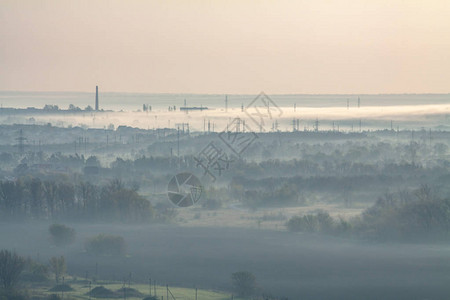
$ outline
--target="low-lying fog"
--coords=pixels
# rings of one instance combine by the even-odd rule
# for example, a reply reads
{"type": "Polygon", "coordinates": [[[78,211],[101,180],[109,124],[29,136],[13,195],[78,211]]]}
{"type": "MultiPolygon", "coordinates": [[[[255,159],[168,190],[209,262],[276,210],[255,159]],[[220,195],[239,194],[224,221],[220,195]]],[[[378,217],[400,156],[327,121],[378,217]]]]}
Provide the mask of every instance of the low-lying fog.
{"type": "Polygon", "coordinates": [[[353,107],[349,108],[343,107],[295,107],[280,107],[280,110],[271,110],[271,119],[265,111],[265,116],[256,114],[253,110],[247,110],[257,122],[252,122],[248,115],[239,108],[219,109],[186,112],[161,109],[150,112],[131,111],[115,112],[61,112],[56,114],[44,113],[22,113],[18,115],[0,114],[0,123],[5,124],[23,123],[28,124],[44,124],[51,123],[58,126],[77,126],[95,128],[108,128],[111,124],[115,127],[123,125],[145,129],[182,127],[181,123],[189,123],[190,131],[214,131],[219,132],[226,129],[227,125],[236,117],[246,121],[247,131],[274,131],[278,130],[285,131],[292,131],[293,125],[293,119],[299,119],[298,130],[308,129],[312,130],[316,119],[320,122],[320,130],[330,130],[339,126],[341,130],[359,130],[361,120],[361,130],[390,129],[391,121],[395,122],[395,128],[406,129],[434,128],[447,122],[450,111],[450,104],[431,104],[429,105],[366,106],[361,108],[353,107]],[[262,128],[258,127],[262,120],[262,128]],[[273,128],[276,121],[277,127],[273,128]]]}
{"type": "Polygon", "coordinates": [[[18,253],[45,262],[53,255],[65,255],[69,272],[82,278],[95,276],[96,266],[99,278],[122,280],[132,274],[132,281],[146,283],[151,278],[162,284],[206,288],[231,289],[231,273],[242,270],[250,271],[256,276],[259,287],[266,292],[278,296],[286,296],[292,299],[446,299],[450,293],[450,250],[448,245],[378,244],[351,241],[329,237],[281,232],[245,229],[217,228],[184,228],[166,225],[132,226],[108,225],[72,225],[77,233],[77,241],[68,248],[59,248],[49,245],[48,224],[2,224],[0,228],[0,248],[15,249],[18,253]],[[90,256],[83,251],[85,239],[99,233],[109,233],[123,236],[126,242],[128,256],[123,258],[90,256]]]}

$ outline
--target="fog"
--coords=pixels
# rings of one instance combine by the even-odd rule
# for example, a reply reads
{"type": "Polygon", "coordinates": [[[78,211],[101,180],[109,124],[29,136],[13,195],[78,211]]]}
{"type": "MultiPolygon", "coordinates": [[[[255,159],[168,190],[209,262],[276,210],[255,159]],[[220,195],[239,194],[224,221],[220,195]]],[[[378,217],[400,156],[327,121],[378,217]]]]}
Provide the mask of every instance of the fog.
{"type": "MultiPolygon", "coordinates": [[[[428,104],[424,105],[402,105],[352,107],[306,107],[298,106],[294,107],[279,107],[279,112],[272,112],[276,116],[277,130],[292,131],[292,119],[299,120],[299,130],[312,130],[316,119],[320,121],[323,129],[331,130],[334,122],[335,126],[340,125],[343,130],[359,130],[360,120],[362,130],[373,130],[390,128],[390,121],[395,122],[395,128],[410,129],[418,130],[424,127],[436,129],[440,126],[448,126],[448,117],[450,110],[450,104],[428,104]]],[[[189,124],[190,131],[208,131],[208,122],[211,131],[219,132],[225,130],[232,119],[239,118],[245,120],[249,116],[240,108],[232,107],[227,110],[223,108],[214,108],[204,111],[192,111],[188,112],[178,111],[170,111],[166,109],[155,109],[150,112],[134,111],[78,112],[74,113],[70,111],[58,114],[29,112],[25,111],[19,115],[13,115],[4,112],[0,116],[0,121],[4,124],[14,124],[19,123],[44,125],[49,123],[64,127],[105,128],[123,126],[130,126],[143,129],[154,129],[163,128],[176,129],[183,124],[189,124]]],[[[254,117],[256,122],[249,120],[246,124],[249,130],[260,132],[258,117],[254,117]]],[[[265,131],[271,131],[275,120],[267,123],[265,131]]]]}
{"type": "Polygon", "coordinates": [[[46,236],[46,224],[28,224],[1,225],[2,242],[0,246],[11,248],[44,262],[52,255],[64,255],[73,274],[82,277],[95,273],[97,263],[97,277],[112,280],[120,280],[132,274],[133,280],[145,282],[149,278],[157,278],[161,282],[179,286],[221,289],[231,289],[229,276],[237,270],[249,270],[257,276],[259,287],[272,294],[297,299],[441,299],[449,293],[447,274],[450,270],[448,255],[449,245],[377,244],[322,237],[316,235],[283,233],[270,231],[215,228],[184,228],[177,226],[161,226],[73,225],[78,234],[76,243],[67,248],[59,249],[49,246],[46,236]],[[102,232],[124,235],[128,246],[128,256],[123,258],[93,257],[83,252],[83,241],[88,237],[102,232]]]}
{"type": "Polygon", "coordinates": [[[0,0],[0,300],[82,300],[105,299],[153,300],[321,300],[375,299],[439,300],[450,298],[450,97],[448,88],[450,37],[448,0],[420,1],[319,1],[146,1],[0,0]]]}
{"type": "Polygon", "coordinates": [[[193,299],[194,288],[219,293],[216,300],[239,296],[244,299],[442,299],[448,295],[449,251],[450,166],[449,161],[448,104],[427,104],[326,107],[278,107],[282,113],[254,129],[250,117],[238,106],[191,112],[167,111],[160,107],[152,111],[99,111],[51,109],[24,109],[2,108],[0,132],[0,248],[29,259],[14,289],[26,299],[25,290],[36,299],[47,299],[51,288],[61,285],[62,276],[74,291],[68,291],[66,297],[83,298],[89,290],[102,286],[112,290],[126,284],[148,294],[146,284],[151,277],[159,295],[166,295],[164,286],[169,285],[177,299],[193,299]],[[67,268],[60,274],[51,262],[62,257],[67,268]],[[211,164],[206,161],[213,144],[220,159],[211,164]],[[233,142],[234,135],[243,137],[248,144],[243,148],[233,142]],[[247,276],[250,281],[239,287],[235,275],[247,276]],[[194,177],[201,183],[183,186],[184,179],[194,177]],[[173,194],[191,198],[187,208],[173,194]],[[247,127],[236,127],[236,116],[247,122],[247,127]]]}

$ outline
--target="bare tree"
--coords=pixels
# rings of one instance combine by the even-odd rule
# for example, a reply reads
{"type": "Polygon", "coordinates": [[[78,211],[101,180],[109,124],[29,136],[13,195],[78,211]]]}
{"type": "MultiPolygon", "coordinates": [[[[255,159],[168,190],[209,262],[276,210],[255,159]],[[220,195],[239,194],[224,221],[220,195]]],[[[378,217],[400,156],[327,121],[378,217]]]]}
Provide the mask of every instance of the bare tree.
{"type": "Polygon", "coordinates": [[[52,257],[49,261],[49,265],[50,269],[55,275],[55,280],[57,284],[59,283],[59,279],[66,271],[66,266],[65,259],[62,255],[61,257],[52,257]]]}
{"type": "Polygon", "coordinates": [[[255,292],[256,286],[256,280],[255,276],[251,273],[247,271],[239,271],[241,272],[236,272],[232,274],[232,281],[234,289],[238,294],[240,296],[241,296],[245,297],[250,296],[255,292]]]}
{"type": "Polygon", "coordinates": [[[25,264],[25,260],[14,252],[6,250],[0,250],[0,281],[1,285],[5,290],[9,290],[13,288],[17,283],[19,281],[19,277],[24,268],[25,264]]]}

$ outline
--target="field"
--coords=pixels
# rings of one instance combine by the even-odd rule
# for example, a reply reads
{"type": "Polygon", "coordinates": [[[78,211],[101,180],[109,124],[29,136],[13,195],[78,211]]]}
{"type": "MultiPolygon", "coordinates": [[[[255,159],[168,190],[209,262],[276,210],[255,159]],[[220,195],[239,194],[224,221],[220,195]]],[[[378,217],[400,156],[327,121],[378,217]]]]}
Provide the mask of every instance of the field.
{"type": "Polygon", "coordinates": [[[338,218],[340,217],[347,219],[359,215],[368,204],[355,204],[351,207],[345,207],[342,205],[326,203],[317,203],[312,205],[297,207],[269,208],[264,208],[256,210],[252,210],[241,206],[237,203],[232,203],[226,207],[216,210],[210,211],[202,209],[198,207],[191,207],[180,210],[175,221],[182,226],[199,227],[224,227],[245,228],[279,230],[286,230],[285,224],[288,219],[294,216],[302,215],[315,212],[321,210],[329,212],[331,216],[338,218]]]}
{"type": "MultiPolygon", "coordinates": [[[[206,290],[231,291],[231,273],[243,270],[251,271],[256,277],[258,288],[268,294],[295,299],[445,299],[450,292],[450,273],[449,246],[444,244],[377,244],[340,239],[331,237],[266,230],[238,228],[220,228],[165,226],[153,225],[143,226],[107,225],[72,225],[77,233],[77,241],[69,247],[59,249],[48,244],[47,224],[2,224],[0,231],[2,238],[0,248],[12,248],[22,255],[29,256],[45,264],[51,256],[65,255],[68,267],[67,273],[84,280],[86,276],[92,281],[96,276],[104,280],[116,282],[128,279],[131,273],[131,287],[139,287],[146,294],[148,278],[153,278],[160,284],[191,289],[195,287],[206,290]],[[103,257],[89,255],[83,251],[86,238],[102,232],[124,236],[127,246],[127,257],[103,257]]],[[[227,299],[232,292],[212,294],[217,299],[227,299]]],[[[183,290],[174,289],[180,298],[192,299],[188,294],[182,295],[183,290]]],[[[88,290],[79,286],[83,294],[88,290]]],[[[161,287],[157,295],[164,291],[161,287]]],[[[120,283],[113,287],[121,288],[120,283]]]]}
{"type": "MultiPolygon", "coordinates": [[[[197,299],[208,300],[226,300],[231,299],[232,295],[221,292],[212,291],[190,288],[169,287],[151,284],[151,295],[156,297],[161,300],[166,299],[169,294],[169,299],[176,299],[193,300],[197,299]]],[[[89,296],[89,284],[87,284],[85,280],[76,280],[76,278],[68,278],[67,283],[74,290],[67,292],[60,292],[50,291],[51,286],[44,286],[34,287],[29,291],[33,297],[47,297],[52,294],[56,294],[67,300],[86,299],[110,299],[114,297],[99,297],[89,296]]],[[[103,287],[112,291],[117,291],[114,298],[134,300],[139,300],[150,295],[149,285],[139,284],[134,284],[130,285],[121,283],[99,281],[95,284],[91,284],[90,288],[92,290],[99,287],[103,287]],[[143,295],[135,298],[133,295],[136,290],[143,295]],[[131,289],[133,293],[129,293],[131,289]]],[[[244,298],[233,297],[233,299],[239,300],[244,298]]]]}

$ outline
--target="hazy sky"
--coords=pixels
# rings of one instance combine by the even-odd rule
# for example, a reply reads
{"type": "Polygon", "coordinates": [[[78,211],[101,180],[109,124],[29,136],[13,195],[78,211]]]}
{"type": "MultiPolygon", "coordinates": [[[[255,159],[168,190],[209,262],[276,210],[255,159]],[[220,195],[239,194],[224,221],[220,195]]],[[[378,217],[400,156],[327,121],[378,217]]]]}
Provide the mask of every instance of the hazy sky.
{"type": "Polygon", "coordinates": [[[0,0],[0,90],[55,91],[93,91],[97,83],[102,91],[197,93],[245,93],[256,94],[263,89],[267,93],[450,93],[450,1],[376,0],[244,1],[78,1],[0,0]]]}

